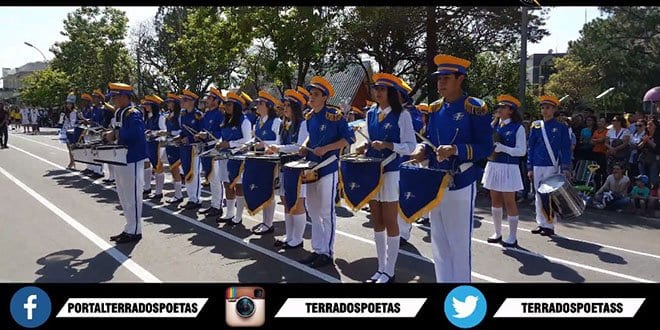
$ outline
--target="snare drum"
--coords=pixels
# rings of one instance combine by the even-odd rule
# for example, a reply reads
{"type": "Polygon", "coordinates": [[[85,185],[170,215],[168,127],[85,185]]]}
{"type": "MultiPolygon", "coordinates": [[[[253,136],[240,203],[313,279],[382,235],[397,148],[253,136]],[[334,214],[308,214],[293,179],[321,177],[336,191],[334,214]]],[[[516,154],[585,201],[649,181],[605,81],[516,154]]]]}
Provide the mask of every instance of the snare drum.
{"type": "Polygon", "coordinates": [[[378,194],[383,183],[383,167],[382,165],[383,159],[356,155],[346,155],[341,157],[339,168],[340,180],[344,198],[349,207],[355,210],[359,210],[378,194]]]}
{"type": "Polygon", "coordinates": [[[302,159],[287,163],[284,166],[284,170],[290,169],[295,170],[302,170],[301,175],[303,184],[312,183],[318,181],[319,177],[318,176],[318,171],[313,168],[319,164],[313,161],[309,161],[302,159]]]}
{"type": "Polygon", "coordinates": [[[565,220],[575,219],[583,214],[586,206],[586,204],[577,191],[566,178],[563,174],[556,174],[541,180],[541,181],[537,190],[540,195],[549,195],[550,199],[558,214],[565,220]]]}
{"type": "Polygon", "coordinates": [[[413,161],[408,161],[401,164],[399,168],[400,172],[399,189],[399,212],[405,222],[412,223],[430,211],[441,202],[445,190],[449,187],[452,182],[452,177],[445,171],[428,167],[428,162],[420,163],[413,161]]]}
{"type": "Polygon", "coordinates": [[[127,166],[127,147],[123,145],[111,144],[106,145],[101,145],[93,147],[93,160],[97,162],[104,163],[121,166],[127,166]]]}
{"type": "Polygon", "coordinates": [[[80,145],[72,146],[71,151],[74,161],[94,165],[102,165],[98,162],[94,161],[94,157],[93,148],[96,144],[88,144],[84,145],[80,145]]]}

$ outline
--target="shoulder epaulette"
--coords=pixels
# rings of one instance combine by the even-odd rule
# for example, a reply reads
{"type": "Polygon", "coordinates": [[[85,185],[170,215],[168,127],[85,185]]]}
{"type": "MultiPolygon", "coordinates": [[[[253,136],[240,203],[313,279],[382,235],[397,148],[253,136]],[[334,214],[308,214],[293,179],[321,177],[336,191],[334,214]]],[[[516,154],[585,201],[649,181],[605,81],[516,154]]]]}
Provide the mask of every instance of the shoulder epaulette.
{"type": "Polygon", "coordinates": [[[138,109],[134,107],[131,107],[127,109],[123,112],[123,116],[124,118],[126,117],[130,114],[138,113],[138,114],[142,113],[138,109]]]}
{"type": "Polygon", "coordinates": [[[542,123],[541,120],[537,120],[533,122],[531,126],[533,128],[541,128],[542,123]]]}
{"type": "Polygon", "coordinates": [[[333,106],[328,106],[329,110],[330,111],[326,111],[326,119],[332,121],[336,121],[340,120],[343,116],[342,110],[337,107],[333,106]]]}
{"type": "Polygon", "coordinates": [[[488,108],[486,103],[481,99],[474,97],[467,97],[464,104],[466,112],[467,112],[474,115],[486,115],[488,112],[488,108]]]}
{"type": "Polygon", "coordinates": [[[430,113],[435,112],[442,108],[444,101],[444,97],[437,100],[435,101],[429,105],[429,111],[430,113]]]}
{"type": "Polygon", "coordinates": [[[195,112],[194,115],[196,120],[201,120],[203,116],[201,113],[197,112],[195,112]]]}

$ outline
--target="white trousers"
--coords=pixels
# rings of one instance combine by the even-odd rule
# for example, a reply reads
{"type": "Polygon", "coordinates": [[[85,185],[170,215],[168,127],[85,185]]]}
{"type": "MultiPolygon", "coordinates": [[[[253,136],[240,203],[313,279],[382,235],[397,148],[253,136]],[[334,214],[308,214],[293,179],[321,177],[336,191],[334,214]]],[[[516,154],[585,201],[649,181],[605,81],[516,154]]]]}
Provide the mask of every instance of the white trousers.
{"type": "Polygon", "coordinates": [[[554,224],[559,220],[559,216],[555,211],[554,216],[553,223],[549,223],[543,211],[542,205],[541,198],[538,192],[538,189],[541,181],[550,176],[557,174],[558,172],[557,168],[550,166],[533,166],[534,179],[535,197],[536,221],[539,226],[545,228],[554,229],[554,224]]]}
{"type": "Polygon", "coordinates": [[[410,239],[411,235],[412,227],[412,223],[406,223],[397,212],[397,219],[399,228],[400,236],[400,237],[406,240],[407,241],[410,239]]]}
{"type": "Polygon", "coordinates": [[[324,254],[332,257],[336,226],[335,201],[337,189],[337,181],[338,171],[322,176],[317,182],[307,184],[306,191],[307,196],[305,200],[305,204],[311,220],[312,228],[312,236],[311,241],[313,251],[319,254],[324,254]]]}
{"type": "Polygon", "coordinates": [[[115,165],[107,164],[106,164],[108,168],[108,180],[116,180],[115,171],[115,165]]]}
{"type": "Polygon", "coordinates": [[[192,165],[191,163],[193,173],[192,178],[189,183],[185,178],[185,172],[184,174],[184,178],[187,195],[190,202],[199,203],[201,196],[201,189],[200,170],[201,164],[199,155],[195,155],[192,160],[192,165]]]}
{"type": "Polygon", "coordinates": [[[142,212],[142,190],[144,183],[144,167],[145,159],[134,163],[129,163],[125,166],[113,166],[116,178],[116,188],[122,209],[126,220],[126,224],[123,231],[130,234],[141,234],[142,226],[141,218],[142,212]]]}
{"type": "Polygon", "coordinates": [[[212,195],[211,202],[211,207],[218,209],[221,209],[221,202],[223,197],[224,191],[220,173],[221,169],[219,160],[213,160],[212,163],[212,169],[211,174],[209,178],[210,187],[212,195]]]}
{"type": "Polygon", "coordinates": [[[440,283],[446,282],[455,283],[471,283],[471,238],[473,223],[473,215],[477,184],[473,183],[461,189],[453,191],[446,190],[441,203],[430,212],[430,218],[433,256],[435,267],[436,281],[440,283]]]}

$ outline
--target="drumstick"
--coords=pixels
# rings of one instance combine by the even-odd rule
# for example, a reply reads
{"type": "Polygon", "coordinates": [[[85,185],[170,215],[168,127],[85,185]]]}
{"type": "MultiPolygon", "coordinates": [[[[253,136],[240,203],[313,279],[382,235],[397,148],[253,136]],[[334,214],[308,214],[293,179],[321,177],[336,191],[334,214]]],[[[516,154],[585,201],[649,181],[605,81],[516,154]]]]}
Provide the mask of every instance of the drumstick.
{"type": "Polygon", "coordinates": [[[182,125],[187,131],[193,135],[197,134],[199,132],[195,130],[187,125],[183,124],[182,125]]]}
{"type": "Polygon", "coordinates": [[[437,149],[437,147],[428,139],[419,133],[417,132],[414,133],[426,144],[434,148],[435,149],[437,149]]]}
{"type": "Polygon", "coordinates": [[[219,142],[219,139],[218,139],[209,131],[205,129],[204,128],[204,132],[206,132],[216,143],[219,142]]]}
{"type": "Polygon", "coordinates": [[[359,128],[355,131],[364,137],[367,141],[369,143],[371,143],[371,140],[363,133],[362,133],[360,128],[359,128]]]}
{"type": "Polygon", "coordinates": [[[263,143],[264,147],[267,148],[268,148],[269,144],[268,146],[268,143],[267,143],[261,139],[259,137],[255,136],[255,139],[262,143],[263,143]]]}
{"type": "Polygon", "coordinates": [[[303,148],[309,152],[312,152],[313,154],[314,150],[315,149],[312,149],[306,146],[295,143],[294,144],[294,145],[299,147],[303,148]]]}

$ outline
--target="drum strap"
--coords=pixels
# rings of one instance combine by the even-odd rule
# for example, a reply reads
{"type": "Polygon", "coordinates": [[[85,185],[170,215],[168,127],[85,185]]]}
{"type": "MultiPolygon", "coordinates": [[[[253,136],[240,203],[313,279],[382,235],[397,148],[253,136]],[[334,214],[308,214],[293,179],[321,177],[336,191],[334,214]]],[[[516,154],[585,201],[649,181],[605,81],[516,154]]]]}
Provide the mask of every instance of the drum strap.
{"type": "Polygon", "coordinates": [[[544,142],[547,151],[549,155],[554,168],[556,169],[560,168],[558,166],[558,162],[555,156],[551,146],[545,129],[544,122],[545,121],[541,120],[541,129],[544,142]]]}

